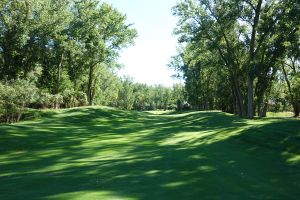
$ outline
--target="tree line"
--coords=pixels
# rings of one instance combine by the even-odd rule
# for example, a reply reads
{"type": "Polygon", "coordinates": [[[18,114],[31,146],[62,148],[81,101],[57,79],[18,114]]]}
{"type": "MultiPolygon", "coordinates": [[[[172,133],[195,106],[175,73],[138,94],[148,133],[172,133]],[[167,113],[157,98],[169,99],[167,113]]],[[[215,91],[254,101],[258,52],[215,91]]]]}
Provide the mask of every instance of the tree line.
{"type": "Polygon", "coordinates": [[[175,98],[180,101],[183,87],[178,85],[171,88],[160,86],[147,86],[143,84],[134,83],[130,77],[119,78],[115,73],[120,67],[117,60],[121,49],[133,44],[138,32],[126,20],[126,16],[105,2],[95,0],[2,0],[0,3],[0,117],[1,121],[11,122],[20,120],[24,111],[27,107],[36,108],[66,108],[87,105],[103,105],[114,106],[126,109],[136,109],[140,110],[151,109],[166,109],[177,104],[175,98]],[[174,90],[179,95],[174,95],[174,90]]]}
{"type": "MultiPolygon", "coordinates": [[[[184,85],[178,84],[173,85],[173,87],[167,87],[160,85],[149,86],[149,85],[134,82],[132,78],[128,77],[119,78],[116,74],[110,72],[106,69],[103,73],[96,75],[101,75],[101,79],[96,79],[97,83],[94,96],[94,105],[98,105],[114,107],[127,110],[137,110],[141,111],[150,110],[182,110],[188,108],[185,99],[185,90],[184,85]]],[[[37,87],[35,81],[38,74],[31,73],[27,79],[19,79],[10,81],[4,83],[0,82],[0,121],[10,123],[19,121],[24,115],[29,108],[55,109],[56,108],[69,108],[88,105],[87,96],[85,92],[80,91],[76,91],[72,88],[67,88],[62,92],[58,94],[51,94],[43,91],[37,87]]]]}
{"type": "Polygon", "coordinates": [[[49,0],[2,0],[0,6],[0,79],[6,81],[21,79],[26,79],[31,72],[41,68],[41,75],[37,81],[37,86],[42,89],[51,94],[58,94],[66,89],[71,87],[76,91],[85,91],[87,95],[89,104],[93,104],[94,94],[95,77],[100,67],[104,65],[111,67],[116,66],[115,60],[118,56],[120,49],[132,44],[137,34],[135,29],[131,25],[126,23],[126,16],[122,14],[110,5],[96,0],[59,0],[55,1],[49,0]]]}
{"type": "Polygon", "coordinates": [[[188,99],[195,109],[221,109],[228,112],[252,118],[256,115],[264,117],[267,110],[288,110],[291,106],[295,116],[299,116],[300,108],[300,5],[297,0],[228,0],[224,1],[212,0],[180,0],[173,9],[173,14],[179,18],[178,25],[174,32],[178,36],[178,40],[181,45],[176,56],[172,57],[170,66],[178,71],[178,75],[185,79],[188,99]]]}
{"type": "Polygon", "coordinates": [[[265,117],[267,110],[280,111],[293,109],[295,117],[300,115],[300,4],[295,0],[187,0],[180,0],[172,11],[180,19],[174,32],[178,37],[179,46],[177,55],[171,58],[170,67],[175,69],[185,81],[185,86],[177,85],[166,87],[160,85],[152,86],[136,83],[129,77],[119,78],[115,73],[121,66],[116,62],[121,50],[133,44],[138,32],[127,22],[126,16],[105,2],[93,0],[1,0],[0,5],[0,120],[9,122],[18,121],[27,107],[36,108],[67,108],[86,105],[105,105],[128,109],[144,110],[155,109],[181,109],[186,105],[191,105],[193,109],[203,110],[220,109],[224,111],[251,118],[256,115],[265,117]]]}

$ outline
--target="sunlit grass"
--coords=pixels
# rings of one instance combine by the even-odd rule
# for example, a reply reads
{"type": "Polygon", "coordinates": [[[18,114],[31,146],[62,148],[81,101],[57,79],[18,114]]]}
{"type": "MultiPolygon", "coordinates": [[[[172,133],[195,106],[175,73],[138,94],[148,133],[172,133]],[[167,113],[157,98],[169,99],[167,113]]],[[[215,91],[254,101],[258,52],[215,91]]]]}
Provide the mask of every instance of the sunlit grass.
{"type": "Polygon", "coordinates": [[[293,117],[294,113],[293,115],[293,112],[267,112],[267,117],[293,117]]]}
{"type": "Polygon", "coordinates": [[[53,111],[49,110],[39,112],[42,118],[11,125],[0,125],[0,199],[28,199],[32,200],[43,199],[121,199],[135,200],[150,199],[282,199],[298,199],[300,190],[300,120],[289,118],[272,118],[250,120],[244,119],[217,111],[209,112],[185,112],[181,113],[168,111],[148,112],[124,111],[103,107],[85,107],[53,111]]]}

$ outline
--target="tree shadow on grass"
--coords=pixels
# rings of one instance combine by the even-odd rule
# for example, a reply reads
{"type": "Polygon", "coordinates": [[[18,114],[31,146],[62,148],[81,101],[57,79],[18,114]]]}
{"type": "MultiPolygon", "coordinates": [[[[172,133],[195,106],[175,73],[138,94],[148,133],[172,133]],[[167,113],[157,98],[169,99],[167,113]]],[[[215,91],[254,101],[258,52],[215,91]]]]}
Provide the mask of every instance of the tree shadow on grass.
{"type": "Polygon", "coordinates": [[[283,153],[287,151],[298,155],[298,143],[294,142],[299,140],[299,129],[293,128],[299,125],[299,121],[276,121],[258,126],[249,125],[245,119],[241,119],[218,112],[207,113],[197,112],[187,113],[183,115],[162,115],[156,116],[148,113],[86,108],[77,110],[70,110],[52,115],[51,119],[46,119],[32,123],[23,123],[12,126],[0,126],[0,199],[147,199],[296,199],[299,195],[299,162],[289,162],[290,157],[283,153]],[[286,126],[290,127],[289,132],[273,138],[271,129],[279,133],[286,126]],[[266,148],[264,140],[257,142],[258,138],[269,138],[272,148],[266,148]]]}

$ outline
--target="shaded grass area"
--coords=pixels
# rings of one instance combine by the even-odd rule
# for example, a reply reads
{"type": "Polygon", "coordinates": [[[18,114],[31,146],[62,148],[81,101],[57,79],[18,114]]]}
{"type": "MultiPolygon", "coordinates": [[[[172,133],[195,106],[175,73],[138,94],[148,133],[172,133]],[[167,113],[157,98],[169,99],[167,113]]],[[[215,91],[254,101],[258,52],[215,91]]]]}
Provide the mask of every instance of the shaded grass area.
{"type": "Polygon", "coordinates": [[[300,120],[294,119],[263,119],[251,120],[241,119],[234,116],[219,112],[197,112],[160,114],[122,111],[108,108],[86,108],[63,110],[55,112],[47,112],[47,117],[40,120],[24,122],[12,125],[0,125],[0,199],[130,199],[134,200],[145,199],[277,199],[299,199],[300,192],[300,120]]]}

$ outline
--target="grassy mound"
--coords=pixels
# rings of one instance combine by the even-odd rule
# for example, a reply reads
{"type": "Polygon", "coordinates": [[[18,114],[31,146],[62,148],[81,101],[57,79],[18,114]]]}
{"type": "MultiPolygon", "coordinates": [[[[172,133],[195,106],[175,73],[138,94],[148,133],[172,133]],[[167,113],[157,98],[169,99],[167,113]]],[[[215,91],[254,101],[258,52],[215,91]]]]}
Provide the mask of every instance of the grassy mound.
{"type": "Polygon", "coordinates": [[[145,199],[290,199],[298,199],[300,195],[300,120],[279,118],[250,120],[241,119],[231,115],[219,112],[192,112],[180,114],[162,113],[131,112],[99,107],[44,112],[45,117],[39,120],[28,121],[12,125],[0,125],[0,199],[102,199],[128,199],[132,200],[145,199]]]}

